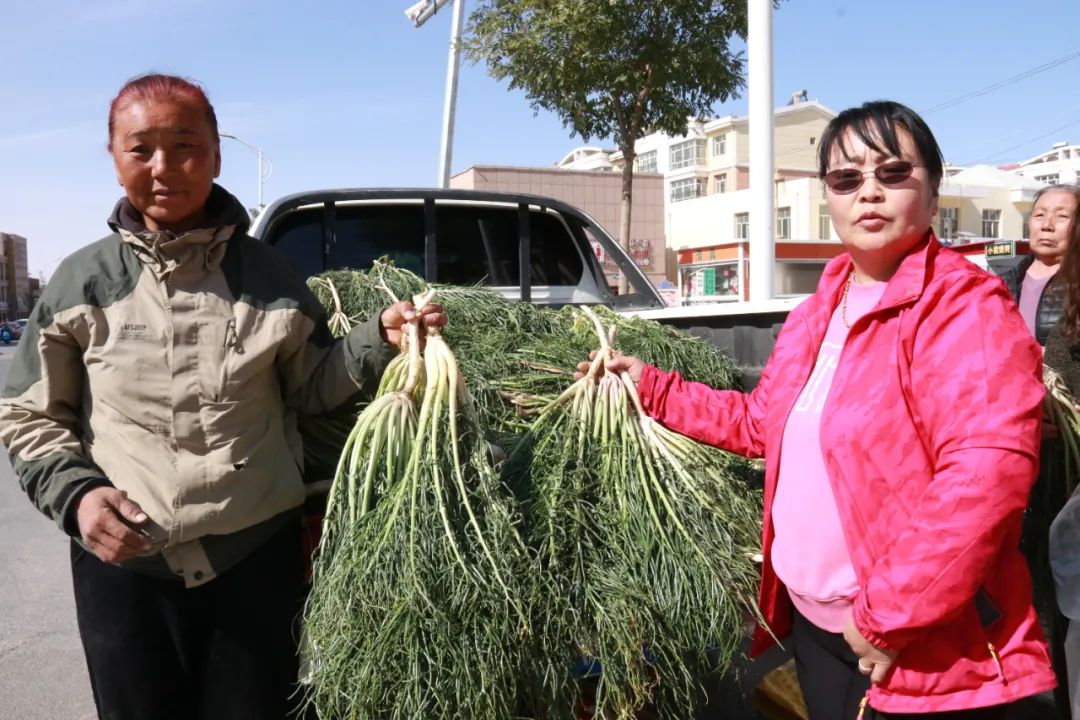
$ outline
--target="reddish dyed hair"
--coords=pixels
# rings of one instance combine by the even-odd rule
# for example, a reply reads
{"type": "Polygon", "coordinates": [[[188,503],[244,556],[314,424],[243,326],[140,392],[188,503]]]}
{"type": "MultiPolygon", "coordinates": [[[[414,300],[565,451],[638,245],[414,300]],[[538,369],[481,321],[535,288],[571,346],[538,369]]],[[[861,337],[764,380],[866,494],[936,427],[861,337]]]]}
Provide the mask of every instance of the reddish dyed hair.
{"type": "Polygon", "coordinates": [[[173,100],[189,102],[202,108],[213,134],[215,141],[219,141],[217,120],[215,112],[204,91],[196,82],[179,76],[151,73],[134,77],[124,85],[110,104],[108,129],[109,133],[109,147],[111,147],[115,124],[115,119],[120,109],[133,102],[146,101],[173,100]]]}

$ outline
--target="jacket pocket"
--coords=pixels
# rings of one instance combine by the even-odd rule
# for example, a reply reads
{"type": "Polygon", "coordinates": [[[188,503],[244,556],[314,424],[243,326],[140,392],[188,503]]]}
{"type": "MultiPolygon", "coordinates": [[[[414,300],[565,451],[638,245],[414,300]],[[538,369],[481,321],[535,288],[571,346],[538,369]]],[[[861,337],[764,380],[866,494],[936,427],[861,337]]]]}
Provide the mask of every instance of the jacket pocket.
{"type": "Polygon", "coordinates": [[[232,356],[243,354],[243,348],[237,331],[235,318],[230,318],[227,323],[223,343],[220,350],[219,363],[219,374],[213,397],[214,402],[223,400],[227,383],[230,375],[229,368],[232,356]]]}
{"type": "Polygon", "coordinates": [[[1002,613],[984,587],[980,587],[975,597],[974,602],[980,625],[985,641],[985,645],[999,678],[1003,683],[1007,684],[1008,680],[996,647],[990,638],[989,628],[1002,618],[1002,613]]]}

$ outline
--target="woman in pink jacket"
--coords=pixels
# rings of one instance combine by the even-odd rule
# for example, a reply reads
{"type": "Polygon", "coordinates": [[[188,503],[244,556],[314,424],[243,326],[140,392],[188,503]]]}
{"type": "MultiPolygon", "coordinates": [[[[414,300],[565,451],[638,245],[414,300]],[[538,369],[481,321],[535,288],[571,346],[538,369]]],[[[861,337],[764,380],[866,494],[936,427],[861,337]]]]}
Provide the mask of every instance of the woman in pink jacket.
{"type": "MultiPolygon", "coordinates": [[[[1045,642],[1032,607],[1029,572],[1018,548],[1022,513],[1037,470],[1042,396],[1041,355],[1002,282],[940,244],[931,230],[943,168],[939,146],[923,120],[904,105],[879,100],[842,112],[820,138],[819,164],[832,222],[847,252],[827,265],[816,292],[791,313],[754,392],[717,391],[624,356],[617,356],[607,369],[628,372],[637,385],[647,412],[671,429],[738,453],[767,459],[760,605],[774,635],[793,645],[799,678],[813,720],[962,713],[962,717],[1003,718],[1010,702],[1055,687],[1045,642]]],[[[770,635],[759,630],[754,652],[768,645],[770,635]]]]}

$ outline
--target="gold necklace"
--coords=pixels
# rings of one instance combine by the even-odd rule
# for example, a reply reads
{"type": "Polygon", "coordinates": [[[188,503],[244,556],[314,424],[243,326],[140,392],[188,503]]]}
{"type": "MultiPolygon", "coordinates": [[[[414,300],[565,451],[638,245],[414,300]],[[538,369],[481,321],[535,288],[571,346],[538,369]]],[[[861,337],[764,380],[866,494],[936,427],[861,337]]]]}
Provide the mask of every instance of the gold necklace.
{"type": "Polygon", "coordinates": [[[846,309],[849,291],[855,276],[855,271],[852,270],[845,284],[841,304],[841,318],[843,323],[848,330],[851,326],[846,317],[846,309]]]}

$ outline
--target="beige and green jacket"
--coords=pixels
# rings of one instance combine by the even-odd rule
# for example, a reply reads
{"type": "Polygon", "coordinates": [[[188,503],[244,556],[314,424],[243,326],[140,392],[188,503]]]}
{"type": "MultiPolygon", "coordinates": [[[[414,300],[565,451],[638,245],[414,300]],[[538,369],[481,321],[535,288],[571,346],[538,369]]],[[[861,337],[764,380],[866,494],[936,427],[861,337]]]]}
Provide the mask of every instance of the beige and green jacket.
{"type": "Polygon", "coordinates": [[[211,228],[178,235],[148,232],[131,206],[122,200],[109,222],[115,233],[73,254],[60,265],[34,310],[10,368],[0,402],[0,439],[9,450],[19,481],[36,506],[74,536],[73,501],[93,486],[108,483],[126,492],[150,517],[149,531],[158,553],[127,563],[132,570],[182,577],[189,587],[204,583],[235,563],[290,521],[304,499],[297,414],[327,412],[362,393],[373,394],[380,373],[396,351],[382,340],[376,315],[337,343],[330,337],[321,307],[304,282],[274,249],[245,235],[248,214],[234,197],[216,185],[208,203],[211,228]]]}

